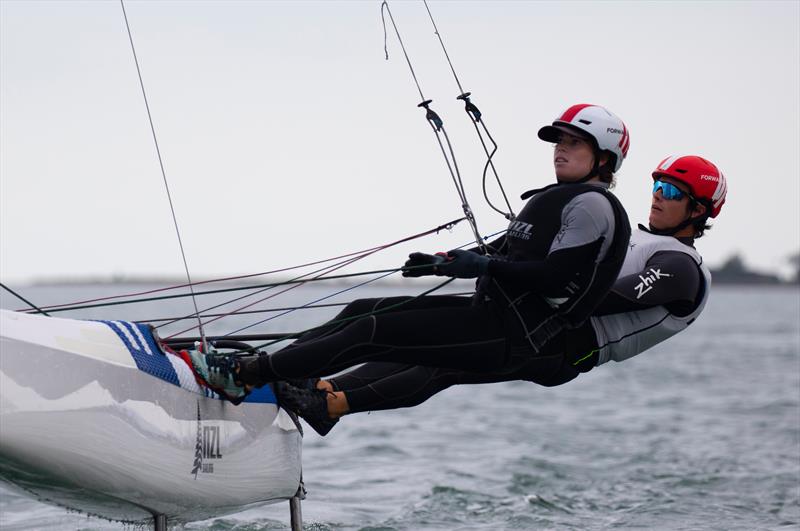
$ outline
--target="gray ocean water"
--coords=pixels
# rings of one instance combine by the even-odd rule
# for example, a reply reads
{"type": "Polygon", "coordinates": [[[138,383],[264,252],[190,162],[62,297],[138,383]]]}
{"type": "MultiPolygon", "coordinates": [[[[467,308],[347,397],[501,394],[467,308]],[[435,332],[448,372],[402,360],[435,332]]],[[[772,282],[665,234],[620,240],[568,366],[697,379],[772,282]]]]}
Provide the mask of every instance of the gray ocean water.
{"type": "MultiPolygon", "coordinates": [[[[302,506],[306,528],[318,530],[412,530],[591,529],[740,530],[800,529],[800,291],[796,288],[715,287],[706,311],[690,329],[631,361],[606,364],[557,389],[521,382],[452,388],[413,409],[348,416],[324,439],[307,429],[304,444],[304,474],[308,495],[302,506]]],[[[4,529],[132,529],[40,503],[0,484],[0,527],[4,529]]],[[[186,529],[242,530],[288,529],[288,502],[187,525],[186,529]]],[[[147,288],[139,285],[34,286],[19,291],[41,305],[147,288]]],[[[186,301],[176,300],[145,306],[87,310],[70,316],[135,319],[179,315],[187,310],[186,301]]],[[[295,331],[334,313],[334,308],[286,315],[247,331],[295,331]]],[[[335,290],[308,290],[275,301],[274,307],[307,302],[335,290]]],[[[210,333],[229,331],[266,317],[248,316],[210,326],[210,333]]],[[[410,287],[362,287],[357,296],[378,296],[408,292],[410,287]]],[[[0,300],[1,307],[20,308],[20,304],[4,294],[0,300]]],[[[349,291],[338,299],[354,298],[349,291]]]]}

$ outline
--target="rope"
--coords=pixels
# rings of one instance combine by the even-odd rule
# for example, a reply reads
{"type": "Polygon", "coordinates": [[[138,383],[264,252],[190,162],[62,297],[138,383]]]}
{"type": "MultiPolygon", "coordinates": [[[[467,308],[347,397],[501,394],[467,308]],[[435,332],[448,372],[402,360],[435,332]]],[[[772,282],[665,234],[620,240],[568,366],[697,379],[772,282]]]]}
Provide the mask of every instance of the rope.
{"type": "Polygon", "coordinates": [[[200,318],[190,273],[175,211],[158,141],[150,108],[132,35],[124,4],[124,0],[119,0],[122,10],[140,85],[151,131],[163,180],[177,237],[190,292],[198,322],[199,331],[202,338],[204,347],[207,347],[202,322],[200,318]]]}
{"type": "MultiPolygon", "coordinates": [[[[382,250],[393,246],[444,230],[449,230],[467,218],[459,218],[419,233],[404,237],[390,243],[338,256],[269,271],[207,280],[195,282],[194,286],[219,282],[244,279],[284,272],[320,264],[369,252],[382,250]]],[[[187,287],[187,284],[180,284],[166,287],[109,296],[76,301],[54,305],[42,306],[42,309],[47,310],[104,301],[147,295],[187,287]]],[[[25,308],[16,311],[29,311],[25,308]]],[[[221,303],[218,307],[228,303],[221,303]]],[[[194,313],[189,316],[194,318],[194,313]]],[[[212,307],[202,311],[208,311],[212,307]]]]}
{"type": "Polygon", "coordinates": [[[0,282],[0,287],[6,290],[26,304],[27,304],[33,309],[37,310],[37,312],[44,315],[49,316],[49,314],[29,301],[21,295],[17,293],[13,290],[4,284],[0,282]]]}
{"type": "Polygon", "coordinates": [[[394,272],[390,272],[346,288],[314,300],[308,303],[295,308],[288,309],[282,313],[263,319],[246,326],[240,328],[222,336],[223,337],[238,333],[264,323],[292,313],[298,310],[304,309],[314,304],[331,298],[341,294],[364,286],[368,284],[387,277],[395,273],[394,272]]]}
{"type": "Polygon", "coordinates": [[[384,50],[388,61],[387,33],[384,12],[388,13],[392,25],[399,42],[413,79],[422,100],[417,106],[426,109],[426,119],[430,125],[435,135],[449,172],[453,181],[462,204],[462,209],[472,229],[476,244],[485,251],[485,245],[480,235],[474,215],[467,199],[451,142],[441,119],[437,113],[430,108],[431,100],[425,98],[401,36],[390,9],[387,0],[383,0],[381,7],[381,14],[384,30],[384,50]],[[447,151],[442,141],[441,135],[443,135],[447,144],[447,151]]]}
{"type": "MultiPolygon", "coordinates": [[[[348,258],[345,260],[296,277],[291,280],[297,280],[318,273],[322,274],[329,273],[347,265],[351,264],[375,253],[396,245],[431,234],[434,232],[438,233],[442,229],[450,229],[465,218],[460,218],[426,231],[402,238],[398,240],[362,251],[358,253],[352,253],[316,263],[321,263],[335,259],[342,258],[348,258]]],[[[274,287],[268,287],[253,293],[242,296],[229,301],[224,302],[203,310],[203,312],[221,307],[259,294],[274,289],[274,287]]],[[[261,299],[232,311],[228,314],[234,314],[243,309],[250,307],[300,286],[299,284],[292,287],[261,299]]],[[[208,321],[204,324],[207,324],[212,321],[208,321]]]]}
{"type": "Polygon", "coordinates": [[[275,339],[262,344],[252,346],[251,349],[232,352],[225,355],[231,355],[248,354],[253,349],[258,350],[286,340],[300,337],[304,334],[321,328],[348,322],[365,317],[389,311],[402,306],[436,291],[440,289],[456,279],[454,278],[448,278],[447,280],[415,296],[384,308],[324,323],[320,325],[298,332],[287,335],[278,339],[275,339]]]}
{"type": "MultiPolygon", "coordinates": [[[[318,270],[313,272],[307,273],[291,280],[298,280],[316,273],[320,273],[315,277],[313,277],[297,284],[294,284],[283,290],[232,311],[231,314],[236,313],[237,310],[248,308],[266,300],[270,299],[294,289],[298,288],[308,281],[317,279],[328,273],[335,271],[353,263],[373,253],[368,253],[318,270]]],[[[240,300],[244,298],[252,296],[258,293],[262,293],[273,288],[267,288],[258,292],[241,297],[235,300],[240,300]]],[[[167,337],[171,338],[194,329],[197,327],[192,327],[167,337]]],[[[218,317],[204,323],[207,324],[221,319],[223,317],[218,317]]]]}
{"type": "MultiPolygon", "coordinates": [[[[203,317],[211,317],[235,315],[249,315],[278,312],[283,312],[291,310],[320,309],[327,308],[342,307],[347,305],[353,301],[316,304],[313,301],[299,306],[280,307],[237,311],[236,313],[202,314],[203,317]]],[[[178,321],[188,319],[187,317],[161,317],[163,318],[140,319],[133,322],[142,323],[176,322],[178,321]]],[[[470,295],[475,292],[462,292],[450,293],[447,295],[462,296],[470,295]]],[[[223,336],[209,335],[210,339],[226,337],[230,339],[230,333],[223,336]]],[[[363,283],[346,289],[349,290],[360,287],[363,283]]],[[[181,338],[172,338],[173,341],[181,338]]],[[[336,294],[343,293],[338,291],[336,294]]],[[[365,284],[372,281],[366,281],[365,284]]]]}
{"type": "Polygon", "coordinates": [[[477,133],[487,158],[482,174],[482,181],[483,195],[490,207],[511,221],[516,218],[493,162],[493,157],[497,150],[498,146],[489,132],[482,119],[482,113],[470,100],[471,93],[464,91],[450,57],[426,0],[422,0],[426,9],[447,61],[460,92],[457,98],[465,102],[465,110],[477,133]],[[487,170],[491,168],[509,212],[504,212],[495,206],[488,197],[486,186],[487,170]],[[480,124],[493,146],[491,153],[477,124],[480,124]]]}
{"type": "Polygon", "coordinates": [[[252,286],[239,286],[221,289],[194,292],[193,294],[186,293],[180,294],[166,295],[119,301],[115,301],[95,304],[79,305],[54,309],[49,310],[52,313],[66,311],[131,304],[181,298],[193,296],[197,297],[206,295],[256,289],[267,287],[274,287],[301,283],[340,279],[398,271],[402,268],[395,268],[352,273],[348,274],[334,275],[312,279],[298,280],[260,284],[252,286]]]}

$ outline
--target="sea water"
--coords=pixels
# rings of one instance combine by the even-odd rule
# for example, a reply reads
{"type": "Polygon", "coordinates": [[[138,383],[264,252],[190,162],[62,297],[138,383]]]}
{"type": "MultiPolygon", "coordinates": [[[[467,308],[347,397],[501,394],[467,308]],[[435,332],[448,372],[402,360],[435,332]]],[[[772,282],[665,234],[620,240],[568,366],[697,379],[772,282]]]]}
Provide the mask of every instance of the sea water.
{"type": "MultiPolygon", "coordinates": [[[[800,291],[796,288],[716,286],[705,313],[688,330],[632,360],[604,365],[559,388],[545,388],[522,382],[450,388],[415,408],[346,416],[325,439],[307,428],[303,450],[305,483],[308,493],[302,509],[307,530],[432,530],[573,529],[756,530],[800,528],[800,291]]],[[[40,503],[0,484],[0,527],[4,529],[132,529],[40,503]]],[[[186,525],[186,529],[246,530],[288,529],[289,509],[287,502],[186,525]]],[[[38,304],[64,302],[135,290],[143,286],[76,285],[31,287],[20,291],[38,304]]],[[[185,301],[174,300],[143,307],[117,307],[87,310],[67,316],[140,319],[180,315],[188,310],[185,301]]],[[[292,313],[242,332],[296,330],[331,316],[336,307],[292,313]]],[[[376,286],[341,295],[339,299],[413,292],[408,286],[376,286]]],[[[210,333],[232,330],[266,317],[252,315],[209,325],[210,333]]],[[[322,296],[322,290],[275,302],[273,306],[301,304],[322,296]]],[[[21,304],[3,294],[0,306],[20,309],[21,304]]],[[[181,331],[175,324],[161,335],[181,331]]]]}

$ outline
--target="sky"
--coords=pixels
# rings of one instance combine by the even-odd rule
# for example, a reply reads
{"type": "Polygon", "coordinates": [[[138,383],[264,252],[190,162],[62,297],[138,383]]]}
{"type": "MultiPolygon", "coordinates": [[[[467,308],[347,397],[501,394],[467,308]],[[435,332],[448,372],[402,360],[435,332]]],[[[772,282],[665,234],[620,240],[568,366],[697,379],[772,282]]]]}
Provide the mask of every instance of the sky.
{"type": "MultiPolygon", "coordinates": [[[[126,7],[189,269],[195,279],[260,272],[381,245],[461,217],[461,205],[434,136],[418,105],[420,97],[390,26],[386,61],[380,2],[126,1],[126,7]]],[[[800,249],[800,2],[578,2],[475,1],[428,2],[464,90],[470,91],[499,147],[494,162],[516,212],[523,206],[518,194],[553,182],[552,146],[537,139],[536,131],[573,103],[597,103],[620,115],[631,131],[631,146],[615,188],[634,225],[648,219],[652,169],[669,154],[698,154],[715,162],[728,177],[729,196],[721,214],[696,246],[713,268],[737,252],[754,268],[787,273],[788,257],[800,249]]],[[[0,19],[0,281],[11,285],[51,278],[182,276],[184,267],[119,1],[1,1],[0,19]]],[[[424,93],[444,120],[481,234],[503,230],[507,221],[488,207],[481,193],[482,147],[456,96],[460,94],[422,2],[396,1],[389,3],[424,93]]],[[[399,267],[408,252],[446,250],[471,241],[469,229],[463,226],[380,253],[357,266],[363,270],[399,267]]],[[[501,201],[490,182],[489,194],[501,201]]]]}

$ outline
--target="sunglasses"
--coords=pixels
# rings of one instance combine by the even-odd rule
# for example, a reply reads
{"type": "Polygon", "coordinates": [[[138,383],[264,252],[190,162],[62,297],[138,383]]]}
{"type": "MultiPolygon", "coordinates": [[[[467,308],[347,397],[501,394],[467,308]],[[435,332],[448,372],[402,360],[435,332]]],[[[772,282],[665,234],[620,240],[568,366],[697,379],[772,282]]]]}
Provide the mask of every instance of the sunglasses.
{"type": "Polygon", "coordinates": [[[681,190],[676,186],[670,183],[660,180],[654,180],[652,193],[655,194],[660,189],[662,193],[662,197],[667,200],[674,200],[678,201],[682,199],[686,196],[693,200],[695,199],[689,194],[681,190]]]}

